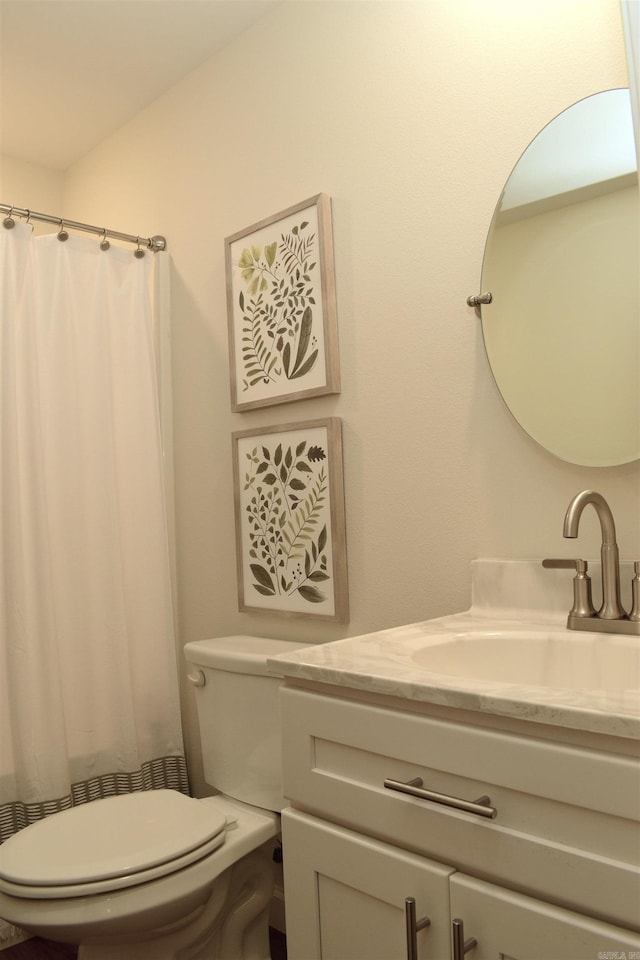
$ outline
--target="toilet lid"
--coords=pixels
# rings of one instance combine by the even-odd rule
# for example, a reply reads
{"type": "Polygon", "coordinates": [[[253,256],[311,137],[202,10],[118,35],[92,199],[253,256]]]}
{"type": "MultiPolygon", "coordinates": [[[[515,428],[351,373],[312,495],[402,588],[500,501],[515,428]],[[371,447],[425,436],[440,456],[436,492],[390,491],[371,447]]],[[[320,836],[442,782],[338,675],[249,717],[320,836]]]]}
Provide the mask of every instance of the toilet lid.
{"type": "Polygon", "coordinates": [[[175,862],[192,861],[224,842],[227,818],[210,805],[171,790],[155,790],[100,799],[51,816],[14,835],[0,847],[0,877],[13,884],[25,887],[67,887],[100,884],[113,878],[127,878],[127,886],[139,882],[154,874],[163,874],[175,868],[175,862]]]}

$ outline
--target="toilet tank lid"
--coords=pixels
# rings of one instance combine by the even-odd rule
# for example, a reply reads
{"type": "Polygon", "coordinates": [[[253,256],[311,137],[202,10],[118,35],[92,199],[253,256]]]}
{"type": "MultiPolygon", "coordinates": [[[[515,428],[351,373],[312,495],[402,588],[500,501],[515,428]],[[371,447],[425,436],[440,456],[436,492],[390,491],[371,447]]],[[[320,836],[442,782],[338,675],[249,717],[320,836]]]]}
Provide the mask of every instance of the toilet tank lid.
{"type": "Polygon", "coordinates": [[[188,662],[197,666],[261,676],[274,676],[273,670],[267,670],[267,658],[294,651],[307,645],[300,642],[242,635],[235,635],[190,642],[184,646],[184,654],[188,662]]]}

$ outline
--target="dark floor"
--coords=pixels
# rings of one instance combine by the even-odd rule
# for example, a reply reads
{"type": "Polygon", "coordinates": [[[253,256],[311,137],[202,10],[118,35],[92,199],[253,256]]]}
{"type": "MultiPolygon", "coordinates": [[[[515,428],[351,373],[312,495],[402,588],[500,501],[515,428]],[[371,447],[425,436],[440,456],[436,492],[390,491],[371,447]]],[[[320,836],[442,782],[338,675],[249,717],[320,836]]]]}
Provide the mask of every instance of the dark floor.
{"type": "MultiPolygon", "coordinates": [[[[68,945],[56,943],[38,938],[33,938],[4,951],[2,960],[43,960],[74,960],[77,956],[77,948],[68,945]]],[[[273,960],[286,960],[286,939],[284,935],[272,928],[270,932],[271,954],[273,960]]]]}
{"type": "Polygon", "coordinates": [[[9,960],[74,960],[77,956],[77,947],[57,943],[37,938],[33,938],[3,951],[5,957],[9,960]]]}

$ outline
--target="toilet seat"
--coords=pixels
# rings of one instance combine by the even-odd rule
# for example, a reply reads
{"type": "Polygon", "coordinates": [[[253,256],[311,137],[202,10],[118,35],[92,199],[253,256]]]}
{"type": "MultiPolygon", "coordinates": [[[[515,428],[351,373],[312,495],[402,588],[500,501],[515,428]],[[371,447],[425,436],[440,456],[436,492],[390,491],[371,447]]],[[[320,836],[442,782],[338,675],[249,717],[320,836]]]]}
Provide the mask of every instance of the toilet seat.
{"type": "Polygon", "coordinates": [[[228,818],[215,807],[171,790],[156,790],[106,798],[88,803],[51,816],[14,835],[0,848],[0,890],[10,895],[30,899],[52,899],[80,897],[123,889],[150,881],[177,871],[207,856],[225,842],[228,818]]]}

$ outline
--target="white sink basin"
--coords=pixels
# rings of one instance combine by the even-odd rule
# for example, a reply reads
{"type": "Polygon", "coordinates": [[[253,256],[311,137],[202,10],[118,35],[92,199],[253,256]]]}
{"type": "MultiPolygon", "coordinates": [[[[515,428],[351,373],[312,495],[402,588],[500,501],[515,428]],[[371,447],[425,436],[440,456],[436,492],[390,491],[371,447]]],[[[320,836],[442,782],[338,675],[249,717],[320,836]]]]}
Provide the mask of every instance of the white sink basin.
{"type": "Polygon", "coordinates": [[[502,684],[514,684],[558,689],[619,691],[640,690],[640,645],[638,638],[612,635],[574,634],[565,630],[474,630],[430,635],[426,645],[412,652],[412,661],[431,672],[438,674],[502,684]]]}

